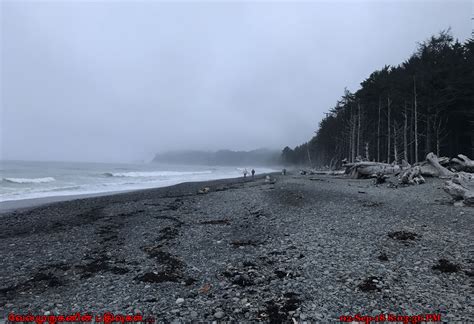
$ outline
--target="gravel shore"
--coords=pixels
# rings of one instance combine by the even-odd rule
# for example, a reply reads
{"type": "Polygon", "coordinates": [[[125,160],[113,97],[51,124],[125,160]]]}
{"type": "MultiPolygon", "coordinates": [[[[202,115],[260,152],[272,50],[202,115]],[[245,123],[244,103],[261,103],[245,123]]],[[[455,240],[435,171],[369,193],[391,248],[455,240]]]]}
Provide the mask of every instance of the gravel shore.
{"type": "Polygon", "coordinates": [[[411,315],[440,313],[444,321],[471,321],[474,313],[473,294],[473,239],[474,209],[467,207],[454,207],[441,188],[443,180],[427,179],[427,184],[405,187],[375,186],[372,180],[358,180],[332,176],[273,175],[275,183],[265,182],[263,177],[180,184],[170,187],[68,201],[0,214],[0,317],[5,318],[10,312],[39,314],[104,313],[141,313],[161,321],[183,320],[264,321],[276,322],[311,321],[338,321],[341,315],[375,315],[382,314],[411,315]],[[197,194],[202,187],[210,187],[209,193],[197,194]]]}

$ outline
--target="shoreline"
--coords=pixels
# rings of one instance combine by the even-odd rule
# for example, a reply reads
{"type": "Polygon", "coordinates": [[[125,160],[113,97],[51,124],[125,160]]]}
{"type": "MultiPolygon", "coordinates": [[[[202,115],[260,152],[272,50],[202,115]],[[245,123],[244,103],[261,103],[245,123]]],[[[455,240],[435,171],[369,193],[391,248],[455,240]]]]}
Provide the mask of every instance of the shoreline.
{"type": "MultiPolygon", "coordinates": [[[[203,185],[208,182],[211,183],[214,181],[230,181],[240,179],[245,179],[242,177],[235,177],[233,178],[227,178],[198,181],[186,181],[160,187],[137,189],[133,189],[113,191],[93,193],[90,193],[67,195],[49,196],[45,197],[11,200],[0,202],[0,215],[17,211],[34,208],[55,203],[84,199],[125,194],[135,192],[153,190],[164,188],[168,188],[184,184],[202,183],[203,185]]],[[[269,173],[263,173],[258,176],[259,178],[264,177],[267,175],[277,174],[280,172],[273,172],[269,173]]]]}
{"type": "Polygon", "coordinates": [[[58,202],[0,214],[0,319],[9,313],[58,314],[84,313],[101,314],[108,312],[127,314],[140,313],[160,321],[246,321],[289,322],[310,320],[322,322],[337,321],[341,315],[377,315],[383,312],[400,315],[441,314],[443,321],[468,321],[473,311],[469,291],[473,270],[470,258],[473,216],[471,207],[453,207],[449,197],[440,187],[442,180],[430,178],[424,185],[402,187],[376,186],[369,180],[320,175],[304,176],[291,173],[285,176],[272,174],[276,182],[266,182],[263,175],[250,179],[237,178],[177,184],[173,186],[58,202]],[[199,194],[201,187],[210,187],[209,193],[199,194]]]}

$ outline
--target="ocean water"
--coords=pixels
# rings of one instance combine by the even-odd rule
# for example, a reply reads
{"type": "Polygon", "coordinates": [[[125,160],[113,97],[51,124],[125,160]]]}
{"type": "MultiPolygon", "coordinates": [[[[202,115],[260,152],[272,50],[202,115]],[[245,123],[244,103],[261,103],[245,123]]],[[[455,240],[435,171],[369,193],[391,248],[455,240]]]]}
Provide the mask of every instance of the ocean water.
{"type": "MultiPolygon", "coordinates": [[[[151,164],[123,164],[56,162],[6,161],[0,161],[0,202],[37,198],[74,195],[104,193],[131,190],[162,187],[190,181],[199,181],[241,177],[243,168],[232,167],[188,166],[179,166],[151,164]]],[[[276,171],[274,169],[254,167],[258,174],[276,171]]],[[[249,166],[246,170],[251,170],[253,166],[249,166]]]]}

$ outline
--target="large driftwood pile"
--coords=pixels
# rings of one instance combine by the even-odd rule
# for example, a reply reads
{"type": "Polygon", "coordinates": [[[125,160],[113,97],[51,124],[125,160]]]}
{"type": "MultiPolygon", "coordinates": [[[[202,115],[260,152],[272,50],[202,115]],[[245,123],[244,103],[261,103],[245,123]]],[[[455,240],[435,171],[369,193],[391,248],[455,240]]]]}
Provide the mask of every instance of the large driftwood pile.
{"type": "Polygon", "coordinates": [[[353,163],[344,163],[345,173],[354,178],[375,178],[377,183],[381,183],[390,175],[397,175],[402,184],[420,184],[425,182],[424,176],[449,179],[445,184],[444,190],[456,200],[462,200],[465,205],[474,205],[474,175],[468,172],[474,172],[474,161],[461,154],[456,158],[451,159],[444,157],[439,158],[433,153],[428,153],[425,161],[412,166],[403,161],[402,165],[396,164],[390,164],[367,161],[357,161],[353,163]]]}

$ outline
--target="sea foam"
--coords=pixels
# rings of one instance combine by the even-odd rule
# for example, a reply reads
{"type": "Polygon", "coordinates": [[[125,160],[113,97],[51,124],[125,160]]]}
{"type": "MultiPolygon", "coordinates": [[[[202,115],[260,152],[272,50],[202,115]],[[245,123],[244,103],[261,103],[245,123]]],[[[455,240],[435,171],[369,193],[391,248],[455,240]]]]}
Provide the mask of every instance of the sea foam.
{"type": "Polygon", "coordinates": [[[42,178],[3,178],[2,181],[13,183],[23,184],[28,183],[44,183],[51,182],[55,181],[55,178],[51,177],[44,177],[42,178]]]}
{"type": "Polygon", "coordinates": [[[113,177],[159,177],[189,175],[210,174],[213,172],[211,171],[196,171],[192,172],[186,171],[152,171],[150,172],[122,172],[114,173],[108,172],[103,174],[106,176],[113,177]]]}

